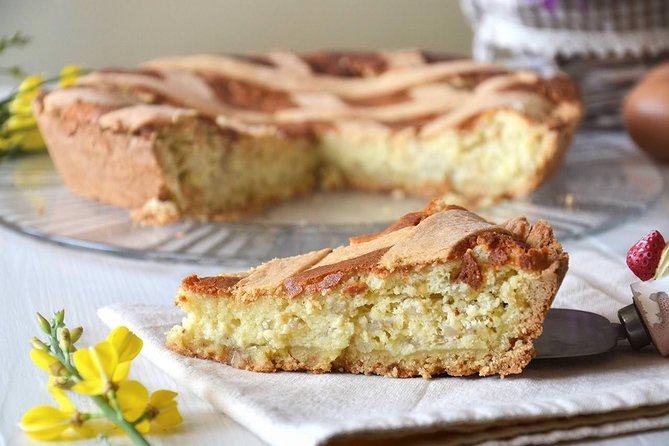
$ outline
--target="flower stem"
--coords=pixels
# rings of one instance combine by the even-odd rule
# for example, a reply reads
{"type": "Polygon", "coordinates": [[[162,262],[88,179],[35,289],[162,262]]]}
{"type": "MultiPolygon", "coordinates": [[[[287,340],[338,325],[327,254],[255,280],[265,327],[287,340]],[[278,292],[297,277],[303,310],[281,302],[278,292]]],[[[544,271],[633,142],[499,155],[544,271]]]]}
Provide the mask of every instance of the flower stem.
{"type": "Polygon", "coordinates": [[[93,419],[106,418],[104,414],[102,413],[97,412],[93,413],[87,412],[79,412],[79,416],[81,417],[83,421],[87,421],[93,419]]]}
{"type": "Polygon", "coordinates": [[[120,417],[102,396],[91,396],[92,399],[105,416],[108,419],[119,426],[133,442],[136,446],[150,446],[147,440],[137,430],[133,424],[127,421],[121,416],[120,417]]]}

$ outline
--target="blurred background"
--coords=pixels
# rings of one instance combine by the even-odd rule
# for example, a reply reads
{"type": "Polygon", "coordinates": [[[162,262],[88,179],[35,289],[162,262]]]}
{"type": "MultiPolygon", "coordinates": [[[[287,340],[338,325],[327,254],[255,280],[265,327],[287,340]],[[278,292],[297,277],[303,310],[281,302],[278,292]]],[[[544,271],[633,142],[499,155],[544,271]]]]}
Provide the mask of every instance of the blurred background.
{"type": "MultiPolygon", "coordinates": [[[[0,35],[7,37],[18,31],[33,38],[28,47],[10,48],[0,56],[0,67],[20,66],[25,73],[54,75],[66,64],[76,64],[88,68],[131,67],[155,57],[200,53],[259,53],[274,49],[302,51],[325,49],[373,50],[415,48],[454,54],[473,55],[476,59],[496,62],[519,68],[528,68],[549,74],[564,70],[580,85],[587,111],[584,124],[588,127],[619,128],[622,124],[620,111],[625,95],[650,67],[669,59],[669,0],[639,0],[622,2],[617,0],[375,0],[197,0],[189,2],[178,0],[0,0],[0,35]]],[[[0,70],[0,89],[16,80],[5,78],[0,70]]]]}
{"type": "MultiPolygon", "coordinates": [[[[198,53],[259,54],[276,48],[301,52],[317,50],[354,50],[371,51],[412,48],[441,53],[471,55],[477,60],[531,70],[551,76],[561,72],[570,75],[580,89],[586,114],[570,160],[583,156],[588,161],[567,163],[553,187],[545,187],[525,200],[538,205],[535,216],[544,218],[546,206],[562,216],[562,232],[574,235],[609,223],[649,205],[663,189],[661,176],[649,162],[641,161],[638,170],[628,174],[626,157],[636,154],[623,125],[633,141],[655,159],[669,161],[669,0],[295,0],[112,0],[0,0],[0,74],[14,72],[15,77],[0,78],[0,100],[6,92],[14,99],[0,103],[0,161],[46,149],[30,105],[40,89],[71,85],[82,68],[132,67],[157,57],[198,53]],[[23,36],[31,38],[25,46],[23,36]]],[[[510,204],[503,217],[488,216],[495,221],[529,211],[525,208],[516,212],[510,204]]],[[[120,214],[119,220],[131,238],[135,236],[126,214],[120,214]]],[[[317,230],[313,249],[341,242],[323,243],[317,230]]],[[[296,232],[295,246],[304,240],[303,232],[296,232]]],[[[106,239],[108,232],[84,229],[106,239]]],[[[353,211],[344,214],[359,222],[361,217],[353,211]]],[[[157,232],[153,235],[161,240],[172,240],[157,232]]],[[[46,172],[55,173],[46,158],[46,172]]],[[[284,221],[294,222],[292,210],[284,221]]],[[[119,242],[115,233],[111,232],[112,244],[119,242]]],[[[375,209],[385,204],[372,206],[350,205],[375,209]]],[[[409,204],[407,211],[423,205],[409,204]]],[[[226,244],[214,243],[223,251],[226,244]]],[[[2,203],[0,199],[0,224],[2,220],[2,203]]],[[[339,213],[341,204],[331,207],[339,213]]],[[[104,228],[108,219],[100,219],[104,228]]],[[[145,242],[143,234],[136,239],[145,242]]]]}
{"type": "Polygon", "coordinates": [[[299,50],[326,49],[387,49],[411,47],[470,55],[471,32],[456,0],[335,0],[252,0],[246,1],[224,0],[113,0],[0,0],[0,29],[4,35],[20,30],[33,38],[28,48],[8,50],[2,58],[4,66],[19,65],[30,73],[57,73],[65,63],[74,63],[89,67],[130,66],[154,57],[176,54],[207,52],[235,53],[256,52],[280,48],[299,50]]]}

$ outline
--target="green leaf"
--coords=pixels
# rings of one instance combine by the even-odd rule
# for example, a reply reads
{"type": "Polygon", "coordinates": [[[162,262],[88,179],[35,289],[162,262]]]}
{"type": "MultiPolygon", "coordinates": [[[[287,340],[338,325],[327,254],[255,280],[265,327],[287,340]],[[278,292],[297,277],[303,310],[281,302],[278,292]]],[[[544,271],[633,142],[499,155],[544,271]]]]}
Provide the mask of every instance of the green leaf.
{"type": "Polygon", "coordinates": [[[15,47],[21,47],[27,45],[31,41],[31,37],[22,33],[21,31],[16,31],[13,35],[0,37],[0,53],[1,53],[10,48],[15,47]]]}
{"type": "Polygon", "coordinates": [[[17,79],[21,79],[27,76],[27,73],[20,68],[19,66],[15,65],[16,66],[4,67],[0,67],[0,73],[3,73],[9,76],[17,79]]]}

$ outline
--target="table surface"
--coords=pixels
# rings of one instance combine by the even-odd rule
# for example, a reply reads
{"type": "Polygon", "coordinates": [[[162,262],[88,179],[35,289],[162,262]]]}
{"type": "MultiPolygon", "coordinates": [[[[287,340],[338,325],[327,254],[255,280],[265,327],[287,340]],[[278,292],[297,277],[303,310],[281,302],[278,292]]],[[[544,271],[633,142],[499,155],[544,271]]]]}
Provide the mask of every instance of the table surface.
{"type": "MultiPolygon", "coordinates": [[[[33,317],[35,312],[49,314],[61,308],[66,308],[66,321],[71,326],[81,325],[86,328],[80,344],[90,345],[106,336],[108,329],[96,316],[96,309],[111,303],[134,302],[170,304],[181,279],[189,274],[207,275],[220,272],[220,268],[183,264],[157,263],[129,260],[55,246],[0,229],[0,288],[5,306],[4,317],[0,325],[1,352],[5,365],[0,373],[0,446],[36,444],[18,429],[17,424],[23,412],[36,405],[51,404],[44,373],[32,365],[29,358],[29,338],[39,333],[33,317]]],[[[177,390],[184,424],[168,435],[149,437],[153,445],[218,444],[255,446],[265,444],[252,434],[173,381],[141,356],[133,364],[132,375],[146,384],[149,390],[164,388],[177,390]]],[[[640,236],[654,228],[669,235],[669,194],[664,193],[657,203],[643,215],[608,231],[564,244],[567,250],[595,249],[623,264],[626,251],[640,236]]],[[[622,446],[669,444],[669,430],[586,442],[582,444],[622,446]]],[[[662,168],[665,180],[669,185],[669,166],[662,168]]],[[[121,437],[112,438],[112,444],[126,444],[121,437]]],[[[98,444],[95,440],[81,443],[98,444]]]]}

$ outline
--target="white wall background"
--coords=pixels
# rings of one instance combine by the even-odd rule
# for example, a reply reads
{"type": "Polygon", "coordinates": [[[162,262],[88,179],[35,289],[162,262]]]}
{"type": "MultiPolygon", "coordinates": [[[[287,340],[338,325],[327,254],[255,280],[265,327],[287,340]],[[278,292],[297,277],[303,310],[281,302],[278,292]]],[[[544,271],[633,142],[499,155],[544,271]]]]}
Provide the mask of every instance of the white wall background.
{"type": "Polygon", "coordinates": [[[0,0],[0,34],[6,35],[20,30],[32,36],[34,42],[21,50],[10,50],[0,57],[0,66],[19,64],[30,72],[56,73],[64,63],[77,63],[91,67],[114,66],[130,66],[152,57],[199,52],[257,52],[278,48],[302,50],[321,49],[368,49],[413,47],[459,53],[469,53],[471,34],[455,0],[49,0],[0,0]]]}

